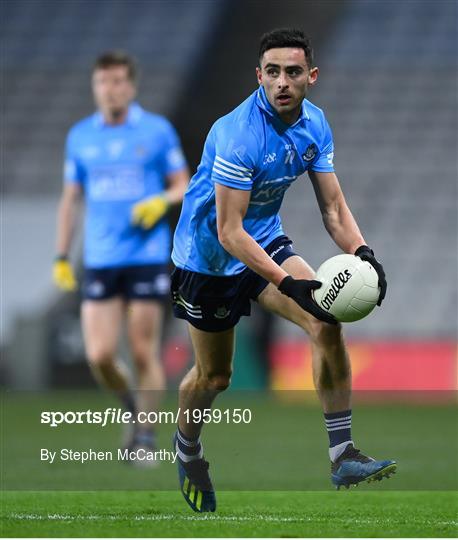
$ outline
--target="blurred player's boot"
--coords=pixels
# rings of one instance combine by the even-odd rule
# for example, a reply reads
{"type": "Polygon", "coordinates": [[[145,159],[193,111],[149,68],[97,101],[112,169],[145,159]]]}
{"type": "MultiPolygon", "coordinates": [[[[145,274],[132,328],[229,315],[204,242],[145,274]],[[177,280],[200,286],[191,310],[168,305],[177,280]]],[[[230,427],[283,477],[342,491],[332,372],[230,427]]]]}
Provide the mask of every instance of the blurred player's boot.
{"type": "Polygon", "coordinates": [[[356,485],[363,481],[369,482],[378,480],[379,482],[384,477],[388,478],[390,475],[395,473],[397,466],[395,461],[389,460],[377,461],[360,453],[361,452],[352,445],[354,444],[349,444],[344,451],[335,462],[331,464],[331,479],[333,484],[339,489],[343,486],[348,489],[352,485],[356,485]]]}
{"type": "Polygon", "coordinates": [[[158,466],[160,462],[154,459],[150,459],[151,453],[154,453],[156,449],[156,438],[154,433],[150,431],[136,431],[127,445],[127,447],[129,454],[129,458],[128,463],[137,467],[148,468],[154,468],[158,466]],[[147,455],[149,459],[145,459],[147,455]]]}
{"type": "MultiPolygon", "coordinates": [[[[209,467],[209,463],[202,458],[187,462],[185,462],[177,456],[178,474],[181,491],[188,505],[196,512],[214,512],[216,509],[216,498],[215,493],[208,471],[209,467]]],[[[177,452],[177,434],[175,434],[173,440],[173,449],[177,452]]]]}

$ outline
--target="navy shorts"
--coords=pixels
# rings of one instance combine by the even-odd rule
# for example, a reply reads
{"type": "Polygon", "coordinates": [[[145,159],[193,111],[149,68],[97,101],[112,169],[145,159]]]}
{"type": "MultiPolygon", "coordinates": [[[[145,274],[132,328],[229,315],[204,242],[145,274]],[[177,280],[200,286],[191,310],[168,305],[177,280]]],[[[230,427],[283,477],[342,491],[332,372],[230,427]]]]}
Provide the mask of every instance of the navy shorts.
{"type": "MultiPolygon", "coordinates": [[[[172,274],[171,289],[174,315],[178,318],[184,319],[196,328],[209,332],[218,332],[232,328],[237,324],[241,316],[249,316],[251,312],[251,300],[255,300],[268,284],[266,280],[247,267],[242,273],[232,276],[213,276],[175,268],[172,274]]],[[[292,242],[287,236],[279,236],[264,249],[274,261],[280,265],[288,258],[295,254],[292,248],[292,242]]]]}
{"type": "Polygon", "coordinates": [[[136,299],[141,300],[163,300],[168,298],[170,286],[169,268],[167,264],[156,264],[152,265],[126,266],[121,267],[99,268],[85,268],[84,275],[82,293],[83,299],[92,300],[105,300],[113,297],[120,296],[128,300],[136,299]]]}

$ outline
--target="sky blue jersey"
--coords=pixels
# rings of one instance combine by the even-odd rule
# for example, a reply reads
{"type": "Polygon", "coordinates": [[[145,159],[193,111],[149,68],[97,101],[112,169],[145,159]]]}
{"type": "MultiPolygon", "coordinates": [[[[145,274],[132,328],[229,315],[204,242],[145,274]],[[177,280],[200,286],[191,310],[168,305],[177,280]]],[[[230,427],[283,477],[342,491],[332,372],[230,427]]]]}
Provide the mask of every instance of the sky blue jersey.
{"type": "Polygon", "coordinates": [[[84,263],[86,267],[95,268],[164,263],[169,261],[171,234],[166,220],[162,219],[153,229],[146,231],[131,223],[132,206],[141,199],[162,193],[166,187],[166,175],[183,169],[186,165],[177,134],[168,120],[161,116],[147,112],[134,102],[129,108],[126,120],[122,125],[106,125],[100,111],[77,123],[69,132],[67,139],[64,177],[66,183],[79,183],[83,187],[86,206],[84,244],[84,263]]]}
{"type": "Polygon", "coordinates": [[[283,122],[268,101],[262,86],[253,94],[230,113],[216,121],[207,136],[200,165],[192,178],[184,199],[181,215],[175,232],[172,259],[176,267],[205,274],[218,276],[239,274],[247,267],[229,254],[218,241],[216,220],[215,183],[237,189],[251,191],[248,209],[243,221],[244,228],[263,248],[283,233],[279,211],[285,192],[294,180],[307,170],[322,172],[333,172],[333,143],[331,131],[322,111],[307,100],[303,101],[300,117],[292,126],[283,122]]]}

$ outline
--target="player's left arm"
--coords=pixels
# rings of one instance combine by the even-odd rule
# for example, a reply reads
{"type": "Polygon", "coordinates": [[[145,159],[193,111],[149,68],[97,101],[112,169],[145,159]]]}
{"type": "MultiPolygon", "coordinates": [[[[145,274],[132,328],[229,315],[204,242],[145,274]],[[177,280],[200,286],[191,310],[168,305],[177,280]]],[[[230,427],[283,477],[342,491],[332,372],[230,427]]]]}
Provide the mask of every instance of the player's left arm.
{"type": "Polygon", "coordinates": [[[354,254],[358,247],[366,243],[355,220],[347,204],[339,183],[337,176],[334,172],[322,172],[310,171],[309,173],[321,213],[324,224],[326,229],[335,242],[344,252],[354,254]]]}
{"type": "Polygon", "coordinates": [[[145,229],[150,229],[155,226],[158,221],[164,216],[171,206],[181,203],[187,188],[189,181],[189,169],[186,167],[183,169],[169,173],[166,178],[167,182],[167,187],[162,193],[142,200],[133,206],[132,213],[132,222],[140,226],[145,229]]]}
{"type": "Polygon", "coordinates": [[[183,153],[178,135],[172,125],[168,121],[164,120],[161,126],[161,131],[163,142],[162,153],[162,157],[159,165],[159,169],[165,179],[165,189],[161,193],[142,200],[135,204],[132,210],[132,222],[137,225],[145,229],[150,229],[156,225],[164,216],[171,206],[181,203],[187,188],[190,179],[189,170],[183,153]]]}
{"type": "Polygon", "coordinates": [[[163,194],[169,205],[176,205],[181,203],[188,186],[190,178],[190,174],[187,166],[182,169],[172,172],[167,175],[167,188],[163,194]]]}
{"type": "Polygon", "coordinates": [[[380,305],[385,296],[387,287],[385,273],[381,263],[375,258],[373,250],[368,247],[354,218],[347,204],[335,172],[325,172],[309,171],[309,175],[311,180],[320,209],[325,227],[328,232],[338,246],[346,253],[354,254],[364,260],[370,262],[378,274],[381,291],[378,304],[380,305]]]}

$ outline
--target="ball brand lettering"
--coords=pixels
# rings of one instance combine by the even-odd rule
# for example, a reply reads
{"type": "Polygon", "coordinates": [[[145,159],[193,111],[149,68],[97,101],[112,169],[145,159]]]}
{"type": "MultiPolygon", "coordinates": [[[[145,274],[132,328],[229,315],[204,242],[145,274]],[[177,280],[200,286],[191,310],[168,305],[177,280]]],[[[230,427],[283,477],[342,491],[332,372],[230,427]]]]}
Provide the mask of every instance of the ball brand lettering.
{"type": "Polygon", "coordinates": [[[321,305],[324,309],[329,310],[339,294],[340,291],[349,280],[353,276],[347,268],[343,272],[339,272],[333,279],[327,293],[321,301],[321,305]]]}

